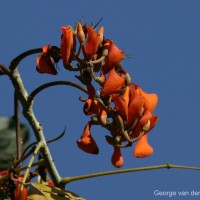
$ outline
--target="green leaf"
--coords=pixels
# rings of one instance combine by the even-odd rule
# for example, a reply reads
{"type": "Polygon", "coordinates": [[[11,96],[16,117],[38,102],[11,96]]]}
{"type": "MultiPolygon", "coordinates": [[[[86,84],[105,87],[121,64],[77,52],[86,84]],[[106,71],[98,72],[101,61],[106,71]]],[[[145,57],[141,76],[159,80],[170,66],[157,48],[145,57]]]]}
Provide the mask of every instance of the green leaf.
{"type": "Polygon", "coordinates": [[[31,183],[29,187],[28,200],[34,200],[37,196],[37,200],[39,199],[53,200],[85,200],[85,199],[70,191],[69,191],[59,188],[46,185],[37,183],[31,183]],[[38,198],[39,197],[41,198],[38,198]]]}
{"type": "MultiPolygon", "coordinates": [[[[8,167],[12,166],[13,159],[16,158],[16,138],[15,123],[13,119],[8,117],[0,117],[0,160],[0,170],[4,170],[10,168],[8,167]]],[[[29,137],[29,131],[28,127],[24,124],[21,124],[20,127],[21,127],[22,143],[22,151],[28,145],[29,137]]]]}

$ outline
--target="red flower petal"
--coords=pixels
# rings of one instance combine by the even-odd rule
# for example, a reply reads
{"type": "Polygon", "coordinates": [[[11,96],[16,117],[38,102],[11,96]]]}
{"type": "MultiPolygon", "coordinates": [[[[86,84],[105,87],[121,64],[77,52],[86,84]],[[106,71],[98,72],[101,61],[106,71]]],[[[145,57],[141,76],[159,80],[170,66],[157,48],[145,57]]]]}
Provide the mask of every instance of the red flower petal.
{"type": "Polygon", "coordinates": [[[83,110],[86,116],[87,115],[98,114],[100,111],[100,107],[98,101],[93,99],[87,99],[87,100],[83,108],[83,110]]]}
{"type": "Polygon", "coordinates": [[[128,114],[127,127],[130,127],[139,116],[144,104],[144,98],[140,95],[134,90],[130,90],[130,97],[128,110],[128,114]]]}
{"type": "Polygon", "coordinates": [[[102,72],[106,74],[107,73],[112,69],[116,67],[117,63],[118,65],[119,63],[124,57],[124,51],[119,49],[118,48],[114,43],[112,40],[109,40],[107,39],[104,45],[105,50],[106,49],[108,49],[109,52],[107,57],[106,57],[104,66],[102,68],[102,72]]]}
{"type": "Polygon", "coordinates": [[[99,152],[99,150],[97,145],[91,134],[90,130],[91,126],[91,124],[92,123],[88,122],[85,127],[81,137],[77,142],[78,147],[84,151],[85,152],[93,154],[98,154],[99,152]]]}
{"type": "Polygon", "coordinates": [[[55,66],[52,58],[48,55],[48,51],[49,51],[51,47],[49,46],[44,46],[43,49],[43,53],[39,55],[36,59],[36,63],[37,63],[36,69],[38,72],[43,74],[44,73],[55,75],[57,75],[58,74],[55,68],[55,66]]]}
{"type": "Polygon", "coordinates": [[[152,113],[148,110],[147,110],[140,119],[138,123],[137,124],[137,125],[133,131],[133,133],[131,135],[132,138],[138,137],[140,133],[143,129],[143,128],[152,117],[152,113]]]}
{"type": "Polygon", "coordinates": [[[89,60],[94,56],[98,49],[99,45],[101,41],[101,37],[100,33],[95,32],[93,28],[91,27],[86,26],[86,28],[88,36],[86,42],[85,52],[88,60],[89,60]]]}
{"type": "Polygon", "coordinates": [[[129,88],[130,87],[126,86],[125,90],[122,96],[118,94],[113,94],[112,96],[112,100],[113,100],[117,110],[122,118],[126,121],[127,121],[128,117],[128,112],[129,96],[129,88]]]}
{"type": "Polygon", "coordinates": [[[71,26],[64,26],[62,27],[61,28],[62,32],[61,45],[61,54],[63,61],[64,64],[67,64],[69,60],[74,43],[74,38],[73,31],[71,26]]]}
{"type": "Polygon", "coordinates": [[[111,160],[112,163],[115,167],[120,168],[123,164],[124,163],[123,156],[121,154],[121,149],[118,147],[114,146],[114,150],[111,160]]]}
{"type": "Polygon", "coordinates": [[[102,87],[100,95],[103,96],[108,96],[121,89],[125,82],[125,81],[124,77],[121,76],[116,73],[115,69],[112,69],[109,73],[109,74],[105,82],[102,87]]]}
{"type": "Polygon", "coordinates": [[[148,135],[149,134],[146,134],[142,136],[137,143],[134,149],[134,153],[133,151],[134,156],[140,158],[144,158],[149,156],[153,153],[153,149],[149,144],[147,139],[148,135]]]}
{"type": "Polygon", "coordinates": [[[144,107],[152,112],[153,112],[156,107],[156,106],[158,102],[158,98],[157,94],[151,93],[153,94],[149,94],[145,92],[138,86],[134,84],[130,84],[131,86],[135,88],[138,93],[145,98],[145,103],[144,107]]]}

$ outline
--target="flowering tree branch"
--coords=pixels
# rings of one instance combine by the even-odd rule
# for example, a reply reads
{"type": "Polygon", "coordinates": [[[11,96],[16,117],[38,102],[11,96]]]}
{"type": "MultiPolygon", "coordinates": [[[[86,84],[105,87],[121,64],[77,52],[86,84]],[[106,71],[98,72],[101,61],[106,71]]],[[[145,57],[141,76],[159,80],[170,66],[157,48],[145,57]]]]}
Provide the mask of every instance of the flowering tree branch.
{"type": "Polygon", "coordinates": [[[136,143],[133,149],[133,156],[143,158],[150,156],[153,152],[153,148],[148,142],[148,134],[153,129],[159,119],[154,113],[158,100],[158,95],[154,93],[148,94],[139,86],[132,82],[129,74],[121,64],[120,62],[126,58],[124,50],[119,49],[113,40],[104,37],[104,27],[96,28],[99,22],[95,26],[84,25],[79,21],[74,28],[70,25],[61,27],[62,34],[60,47],[48,45],[41,48],[32,49],[24,52],[12,60],[9,67],[0,64],[0,75],[7,75],[10,79],[14,88],[15,96],[15,107],[14,116],[16,123],[17,146],[18,146],[17,160],[13,166],[6,174],[11,184],[15,186],[13,191],[15,199],[21,197],[25,200],[27,196],[26,186],[32,184],[25,184],[29,181],[30,169],[34,166],[38,166],[36,171],[45,183],[49,185],[46,178],[46,172],[47,170],[53,182],[52,185],[62,188],[67,184],[74,181],[101,176],[124,173],[148,170],[153,170],[166,168],[168,169],[172,168],[185,169],[200,170],[200,168],[168,164],[104,172],[79,176],[61,178],[55,164],[47,144],[60,138],[64,133],[50,141],[46,141],[42,126],[35,115],[33,110],[34,98],[42,91],[50,87],[64,85],[71,86],[87,94],[87,98],[79,98],[84,103],[83,111],[86,116],[90,116],[79,139],[75,142],[79,148],[85,152],[96,155],[100,152],[91,132],[92,125],[99,125],[109,131],[109,135],[105,136],[107,143],[113,146],[113,153],[111,157],[111,162],[116,168],[120,168],[124,164],[124,160],[121,152],[121,148],[129,147],[136,143]],[[41,74],[58,75],[56,64],[62,59],[64,69],[78,73],[75,77],[82,83],[80,84],[64,80],[49,82],[38,87],[28,94],[18,70],[18,66],[23,59],[38,52],[39,54],[36,58],[36,71],[41,74]],[[18,102],[21,102],[22,113],[30,125],[36,138],[36,142],[29,145],[22,154],[19,146],[21,141],[20,130],[20,119],[18,102]],[[21,167],[22,161],[30,156],[32,155],[28,165],[29,166],[21,167]],[[41,159],[37,162],[33,164],[35,156],[40,152],[42,155],[41,159]],[[22,170],[26,170],[24,175],[19,175],[22,170]],[[18,187],[21,187],[19,195],[18,192],[18,187]]]}

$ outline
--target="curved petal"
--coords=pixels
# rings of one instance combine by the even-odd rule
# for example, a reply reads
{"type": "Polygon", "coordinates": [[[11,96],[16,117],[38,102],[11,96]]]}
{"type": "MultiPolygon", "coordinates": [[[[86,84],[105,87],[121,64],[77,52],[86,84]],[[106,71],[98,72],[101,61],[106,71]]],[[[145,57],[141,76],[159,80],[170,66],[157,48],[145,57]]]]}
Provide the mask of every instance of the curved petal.
{"type": "Polygon", "coordinates": [[[152,112],[153,112],[156,107],[158,101],[158,97],[157,94],[151,93],[153,94],[149,94],[145,93],[142,89],[140,92],[140,93],[145,99],[145,103],[144,107],[152,112]]]}
{"type": "Polygon", "coordinates": [[[85,104],[84,103],[83,111],[85,114],[86,115],[98,114],[100,111],[99,106],[97,100],[89,99],[88,98],[85,104]]]}
{"type": "Polygon", "coordinates": [[[112,69],[116,67],[117,63],[118,65],[119,63],[124,57],[124,51],[119,49],[114,43],[112,40],[108,40],[108,38],[105,42],[104,47],[104,49],[108,49],[109,52],[107,57],[106,57],[104,66],[102,66],[102,72],[106,74],[107,73],[112,69]]]}
{"type": "Polygon", "coordinates": [[[134,90],[130,89],[130,97],[128,109],[128,114],[127,127],[130,127],[139,116],[141,111],[142,111],[145,99],[134,90]]]}
{"type": "Polygon", "coordinates": [[[36,63],[37,63],[36,69],[38,72],[43,74],[44,73],[55,75],[57,75],[58,74],[55,68],[54,62],[52,58],[48,55],[48,51],[50,50],[50,46],[44,46],[43,49],[43,53],[39,55],[36,59],[36,63]]]}
{"type": "Polygon", "coordinates": [[[94,154],[98,154],[99,152],[98,146],[97,145],[91,134],[90,130],[91,128],[91,124],[92,123],[88,122],[85,127],[80,139],[77,142],[78,147],[84,151],[88,153],[94,154]]]}
{"type": "Polygon", "coordinates": [[[121,154],[121,149],[118,147],[114,146],[114,150],[111,160],[112,164],[116,167],[119,168],[123,165],[124,161],[123,156],[121,154]]]}
{"type": "Polygon", "coordinates": [[[122,96],[118,94],[114,94],[112,95],[112,99],[114,103],[117,110],[122,118],[126,121],[127,121],[128,117],[128,112],[129,96],[129,87],[127,86],[126,85],[125,90],[122,96]]]}
{"type": "Polygon", "coordinates": [[[124,77],[121,76],[116,73],[115,69],[112,69],[109,74],[104,84],[103,85],[103,86],[100,93],[101,96],[108,96],[112,94],[120,89],[121,89],[125,82],[125,81],[124,77]]]}
{"type": "Polygon", "coordinates": [[[148,134],[146,134],[142,136],[138,141],[134,149],[134,153],[133,151],[134,156],[140,158],[144,158],[149,156],[153,153],[153,149],[149,144],[147,138],[148,138],[148,134]]]}
{"type": "Polygon", "coordinates": [[[134,85],[136,87],[136,91],[142,96],[145,98],[145,103],[144,107],[152,112],[153,112],[156,107],[156,106],[158,102],[158,98],[157,94],[151,93],[153,94],[149,94],[145,92],[141,89],[141,87],[134,85]]]}
{"type": "Polygon", "coordinates": [[[87,137],[85,137],[77,141],[77,146],[82,150],[87,153],[94,154],[98,154],[99,152],[98,146],[97,146],[95,141],[91,135],[87,137]]]}
{"type": "Polygon", "coordinates": [[[100,42],[101,42],[101,38],[99,33],[95,32],[93,28],[91,27],[86,26],[86,28],[88,36],[86,42],[85,52],[88,60],[89,60],[94,56],[98,49],[100,42]]]}
{"type": "Polygon", "coordinates": [[[141,118],[140,119],[138,123],[137,124],[137,125],[133,131],[133,133],[131,135],[132,138],[138,137],[141,131],[143,131],[143,127],[147,124],[150,119],[151,121],[152,115],[153,114],[149,111],[145,111],[145,112],[141,118]]]}
{"type": "Polygon", "coordinates": [[[61,45],[61,49],[60,47],[61,54],[63,61],[64,64],[67,64],[69,60],[74,43],[74,38],[73,31],[71,26],[64,26],[62,27],[61,28],[62,32],[61,45]]]}

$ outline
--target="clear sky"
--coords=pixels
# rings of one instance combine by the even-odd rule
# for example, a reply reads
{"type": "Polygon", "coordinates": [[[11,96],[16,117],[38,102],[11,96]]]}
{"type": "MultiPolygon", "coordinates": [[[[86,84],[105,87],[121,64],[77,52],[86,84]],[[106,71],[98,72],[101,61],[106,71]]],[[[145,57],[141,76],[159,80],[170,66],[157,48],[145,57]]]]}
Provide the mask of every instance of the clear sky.
{"type": "MultiPolygon", "coordinates": [[[[199,156],[200,146],[199,114],[200,110],[200,81],[199,77],[200,71],[200,1],[196,0],[150,0],[144,0],[138,1],[134,0],[112,1],[105,0],[97,1],[87,0],[83,1],[79,0],[73,1],[59,0],[27,1],[23,0],[17,1],[6,0],[1,2],[0,23],[0,63],[8,65],[12,58],[29,49],[41,47],[45,45],[60,45],[61,26],[74,25],[76,21],[84,17],[86,22],[96,22],[103,17],[101,24],[105,29],[105,36],[113,40],[119,48],[124,49],[126,54],[132,56],[121,63],[130,74],[133,82],[139,85],[147,92],[156,92],[160,98],[155,112],[159,117],[159,121],[156,126],[149,134],[149,142],[154,148],[154,153],[151,157],[144,159],[133,158],[132,148],[122,149],[125,162],[121,169],[169,163],[183,165],[200,166],[200,160],[199,156]]],[[[92,128],[92,133],[98,144],[100,151],[99,155],[95,156],[84,153],[76,147],[76,141],[80,136],[85,125],[89,119],[82,111],[83,104],[77,98],[87,96],[83,93],[73,88],[62,86],[48,89],[37,96],[34,106],[36,116],[43,126],[47,139],[53,138],[63,131],[66,125],[67,131],[63,138],[53,144],[49,145],[61,176],[72,176],[115,169],[110,162],[112,147],[107,144],[105,140],[106,131],[99,127],[92,128]]],[[[200,172],[172,169],[163,169],[155,171],[148,171],[102,177],[74,182],[68,185],[68,189],[90,200],[112,199],[119,200],[126,199],[149,200],[158,199],[191,200],[200,198],[200,194],[196,197],[189,195],[184,197],[178,195],[178,191],[200,191],[200,172]],[[162,197],[153,195],[155,190],[164,191],[175,191],[177,196],[169,197],[162,197]]],[[[37,55],[33,55],[23,61],[19,67],[25,85],[30,92],[40,84],[55,80],[76,80],[73,73],[67,72],[59,61],[60,72],[58,76],[44,75],[38,74],[35,69],[35,59],[37,55]]],[[[12,105],[13,99],[12,87],[7,77],[1,77],[0,82],[0,116],[12,115],[13,109],[12,105]]]]}

